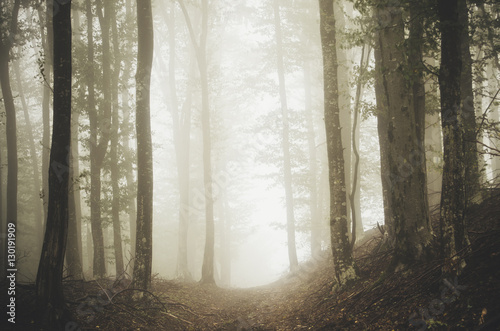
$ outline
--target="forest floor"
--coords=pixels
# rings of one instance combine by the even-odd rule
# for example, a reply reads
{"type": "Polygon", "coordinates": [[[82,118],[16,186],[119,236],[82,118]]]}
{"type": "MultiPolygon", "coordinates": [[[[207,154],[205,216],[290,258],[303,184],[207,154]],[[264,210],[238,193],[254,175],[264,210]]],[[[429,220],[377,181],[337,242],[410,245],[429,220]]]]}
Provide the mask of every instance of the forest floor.
{"type": "MultiPolygon", "coordinates": [[[[436,260],[423,265],[419,264],[408,270],[381,277],[390,259],[391,251],[382,249],[382,238],[380,234],[370,238],[356,248],[355,253],[360,279],[350,288],[341,292],[332,292],[334,270],[330,258],[320,256],[301,266],[300,270],[266,286],[247,289],[226,289],[212,286],[168,280],[155,279],[151,291],[138,291],[126,287],[125,282],[117,283],[112,280],[90,281],[65,281],[65,296],[74,318],[64,329],[72,331],[81,330],[426,330],[500,330],[500,192],[495,191],[484,203],[470,210],[468,222],[471,249],[464,254],[467,265],[463,272],[455,279],[446,279],[441,276],[442,261],[436,260]],[[136,300],[131,296],[142,292],[142,299],[136,300]]],[[[19,286],[18,300],[25,305],[18,308],[17,325],[19,330],[38,330],[32,321],[34,286],[30,285],[19,286]]]]}

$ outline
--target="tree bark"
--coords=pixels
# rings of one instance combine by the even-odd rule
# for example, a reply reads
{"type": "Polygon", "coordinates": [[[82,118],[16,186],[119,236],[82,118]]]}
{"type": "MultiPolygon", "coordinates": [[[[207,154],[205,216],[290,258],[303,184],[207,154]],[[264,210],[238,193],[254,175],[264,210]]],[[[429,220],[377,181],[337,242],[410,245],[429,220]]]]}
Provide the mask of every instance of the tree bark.
{"type": "Polygon", "coordinates": [[[461,118],[462,114],[460,106],[461,94],[460,86],[462,67],[461,44],[462,26],[459,20],[458,0],[438,0],[438,13],[440,21],[441,39],[441,64],[439,74],[439,83],[441,95],[441,119],[443,135],[444,157],[443,177],[440,216],[440,231],[442,247],[442,256],[448,260],[443,269],[444,273],[458,273],[466,263],[460,260],[456,253],[467,246],[468,242],[464,216],[466,200],[465,196],[464,141],[464,130],[461,118]]]}
{"type": "Polygon", "coordinates": [[[403,51],[400,46],[404,41],[404,28],[401,7],[376,7],[375,14],[378,22],[385,24],[379,26],[376,32],[376,71],[380,71],[376,77],[383,80],[377,83],[379,88],[377,95],[382,105],[386,105],[386,114],[379,114],[381,142],[386,144],[384,151],[388,168],[383,180],[386,180],[384,190],[388,197],[390,209],[389,233],[394,249],[393,259],[389,267],[389,271],[405,268],[414,261],[424,259],[427,255],[431,237],[425,182],[425,170],[422,166],[424,155],[417,130],[415,109],[413,103],[413,94],[411,90],[404,87],[409,85],[404,72],[407,68],[403,51]]]}
{"type": "Polygon", "coordinates": [[[124,275],[124,263],[122,241],[120,214],[120,188],[119,184],[120,178],[120,170],[118,164],[118,150],[120,137],[119,128],[119,105],[118,101],[119,87],[119,82],[121,62],[116,15],[116,8],[110,7],[109,15],[110,19],[112,35],[113,55],[113,69],[111,75],[111,96],[112,106],[111,141],[110,157],[111,163],[111,177],[113,197],[112,202],[113,243],[115,260],[115,270],[117,278],[124,275]]]}
{"type": "Polygon", "coordinates": [[[136,85],[136,123],[137,145],[137,222],[136,245],[136,256],[133,277],[133,286],[139,288],[150,289],[151,285],[152,257],[152,229],[153,207],[153,163],[150,116],[150,87],[154,45],[153,22],[151,0],[144,0],[137,3],[138,49],[137,60],[136,85]]]}
{"type": "Polygon", "coordinates": [[[413,111],[415,118],[417,148],[414,155],[415,161],[414,168],[417,178],[416,184],[420,186],[420,190],[424,194],[422,205],[426,210],[425,215],[427,224],[425,226],[431,231],[430,221],[428,213],[429,208],[427,190],[427,173],[425,149],[425,115],[426,111],[425,106],[426,105],[424,75],[423,56],[424,30],[422,15],[424,9],[419,1],[413,0],[409,3],[410,16],[408,46],[408,66],[412,99],[410,104],[413,106],[413,111]]]}
{"type": "Polygon", "coordinates": [[[36,281],[36,296],[38,311],[38,319],[44,328],[53,329],[61,329],[65,328],[65,322],[69,321],[69,313],[64,301],[62,282],[64,255],[66,247],[68,224],[69,163],[69,147],[71,143],[71,80],[72,76],[71,37],[72,33],[71,22],[71,0],[54,8],[53,14],[54,46],[54,91],[53,128],[49,174],[49,202],[45,236],[36,281]]]}
{"type": "Polygon", "coordinates": [[[352,170],[353,174],[352,187],[349,196],[351,212],[352,226],[352,230],[351,245],[353,250],[358,235],[362,235],[364,231],[362,226],[360,206],[360,187],[359,183],[361,178],[360,171],[360,158],[358,146],[359,142],[359,123],[358,125],[360,110],[360,104],[362,97],[363,85],[362,83],[365,72],[369,62],[371,49],[368,45],[363,45],[362,50],[359,69],[359,75],[356,90],[356,94],[355,98],[352,134],[352,142],[354,158],[354,166],[352,170]]]}
{"type": "MultiPolygon", "coordinates": [[[[487,64],[488,80],[488,93],[491,99],[496,96],[497,100],[499,99],[497,94],[500,85],[496,77],[496,72],[494,65],[493,60],[490,59],[487,64]]],[[[493,183],[496,185],[500,185],[500,155],[494,155],[491,162],[493,183]]],[[[498,103],[493,102],[490,107],[491,107],[491,111],[489,115],[490,119],[494,123],[499,123],[500,119],[499,114],[499,108],[498,103]]],[[[499,147],[500,145],[500,140],[498,136],[492,135],[491,134],[490,139],[491,145],[499,147]]]]}
{"type": "Polygon", "coordinates": [[[287,217],[287,230],[288,252],[290,267],[290,271],[295,271],[298,267],[298,263],[295,239],[295,225],[294,206],[292,180],[291,165],[289,128],[288,109],[286,91],[285,72],[283,60],[283,39],[281,27],[279,8],[279,4],[278,0],[274,0],[273,4],[274,14],[275,35],[277,51],[277,64],[279,84],[280,98],[283,125],[282,136],[283,165],[284,173],[285,196],[287,217]]]}
{"type": "Polygon", "coordinates": [[[466,0],[458,0],[458,18],[462,27],[460,36],[461,40],[460,49],[462,57],[462,68],[460,80],[461,105],[464,130],[464,138],[465,184],[466,203],[478,204],[481,200],[480,193],[481,186],[480,181],[479,157],[477,145],[476,119],[474,105],[472,62],[470,47],[470,41],[468,25],[469,20],[468,15],[468,9],[466,0]]]}
{"type": "MultiPolygon", "coordinates": [[[[125,163],[125,173],[128,210],[128,218],[130,242],[130,249],[128,257],[131,260],[127,262],[127,269],[133,270],[134,265],[136,234],[136,185],[133,174],[133,161],[131,160],[125,163]]],[[[123,68],[122,82],[126,82],[121,92],[122,94],[123,122],[120,129],[123,137],[123,151],[128,155],[132,155],[133,153],[130,147],[128,137],[133,136],[135,139],[135,132],[129,127],[131,110],[129,106],[129,100],[128,83],[131,76],[131,56],[126,56],[123,60],[124,63],[123,68]]],[[[133,22],[135,18],[133,15],[132,0],[126,0],[125,5],[126,9],[126,22],[133,22]]],[[[125,38],[124,50],[132,48],[133,41],[129,38],[125,38]]]]}
{"type": "MultiPolygon", "coordinates": [[[[94,54],[94,46],[91,1],[86,2],[87,23],[88,45],[88,61],[89,69],[87,73],[88,97],[88,107],[90,127],[90,157],[91,161],[90,170],[91,181],[90,198],[91,220],[92,238],[94,251],[93,262],[93,273],[94,277],[101,278],[106,274],[104,250],[104,240],[101,219],[101,173],[102,163],[106,152],[109,139],[109,119],[110,113],[106,102],[103,108],[105,114],[101,117],[98,116],[95,97],[94,54]],[[101,130],[100,138],[98,135],[101,130]]],[[[109,55],[109,32],[101,17],[101,21],[103,44],[103,91],[109,89],[109,63],[107,59],[109,55]],[[104,55],[106,47],[108,52],[108,56],[104,55]]],[[[109,95],[107,95],[108,102],[109,104],[109,95]]],[[[99,7],[97,11],[99,13],[99,7]]]]}
{"type": "Polygon", "coordinates": [[[343,151],[341,130],[339,112],[340,114],[339,103],[337,67],[335,18],[334,13],[333,0],[319,0],[320,18],[320,29],[323,58],[324,102],[326,137],[328,159],[330,194],[330,226],[331,246],[335,270],[335,276],[339,286],[343,286],[357,278],[354,261],[348,235],[347,205],[343,151]]]}

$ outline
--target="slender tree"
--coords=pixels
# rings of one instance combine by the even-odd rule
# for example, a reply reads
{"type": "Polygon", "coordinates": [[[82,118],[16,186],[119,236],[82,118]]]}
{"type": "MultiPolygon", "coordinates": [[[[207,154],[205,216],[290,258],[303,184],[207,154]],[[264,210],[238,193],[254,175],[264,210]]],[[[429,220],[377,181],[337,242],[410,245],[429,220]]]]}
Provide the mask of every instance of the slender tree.
{"type": "Polygon", "coordinates": [[[178,241],[177,274],[179,278],[186,280],[193,280],[188,267],[188,236],[189,214],[189,164],[190,142],[192,90],[192,84],[189,84],[186,94],[186,98],[180,112],[177,94],[176,73],[176,37],[175,14],[175,8],[176,2],[171,3],[169,19],[166,19],[169,31],[169,87],[170,89],[169,98],[173,123],[173,135],[176,157],[180,203],[179,208],[179,236],[178,241]]]}
{"type": "Polygon", "coordinates": [[[201,7],[202,13],[201,32],[199,42],[196,39],[195,33],[185,6],[183,0],[179,0],[189,32],[192,43],[195,49],[198,67],[200,74],[202,97],[202,121],[203,143],[203,169],[204,177],[205,199],[206,234],[204,256],[202,268],[202,274],[201,283],[211,284],[215,284],[214,271],[214,250],[215,242],[213,189],[212,176],[211,153],[210,113],[209,104],[208,69],[206,54],[206,47],[208,31],[208,0],[201,0],[201,7]]]}
{"type": "Polygon", "coordinates": [[[152,229],[153,207],[153,162],[150,115],[150,87],[154,45],[153,22],[151,0],[142,0],[137,2],[138,47],[136,81],[136,123],[137,145],[137,220],[136,243],[136,255],[133,276],[133,283],[135,287],[146,289],[151,288],[152,254],[152,229]]]}
{"type": "Polygon", "coordinates": [[[115,266],[116,276],[118,277],[124,273],[124,264],[121,229],[120,214],[120,189],[119,185],[120,179],[120,170],[118,164],[118,152],[120,135],[119,128],[119,104],[118,100],[119,88],[119,81],[121,64],[121,60],[118,36],[118,32],[116,14],[116,8],[112,6],[109,14],[112,34],[113,56],[113,67],[111,81],[112,109],[111,138],[110,154],[111,168],[111,184],[113,193],[112,202],[113,243],[115,259],[115,266]]]}
{"type": "Polygon", "coordinates": [[[49,201],[47,222],[42,252],[37,275],[36,284],[37,306],[39,310],[39,319],[44,328],[53,329],[63,329],[69,315],[68,311],[65,305],[62,284],[64,254],[65,254],[68,226],[69,163],[71,138],[71,95],[72,68],[71,47],[72,43],[71,10],[71,0],[53,7],[53,15],[54,46],[53,50],[54,58],[54,76],[53,127],[49,174],[49,201]]]}
{"type": "Polygon", "coordinates": [[[109,44],[109,1],[104,2],[105,6],[104,13],[102,13],[102,4],[98,2],[97,11],[101,25],[103,44],[103,91],[105,95],[101,114],[99,114],[96,105],[95,93],[94,56],[93,16],[91,2],[87,0],[86,5],[88,49],[88,63],[89,69],[87,73],[88,97],[88,110],[90,126],[90,170],[91,184],[90,195],[91,223],[93,248],[93,275],[96,277],[102,277],[106,274],[104,252],[104,241],[101,220],[101,176],[102,164],[107,151],[107,147],[110,139],[110,120],[111,112],[110,89],[109,85],[110,81],[109,44]]]}
{"type": "Polygon", "coordinates": [[[324,103],[326,138],[328,159],[330,194],[330,231],[332,252],[335,269],[335,276],[339,286],[344,286],[357,277],[352,251],[348,236],[348,225],[344,161],[339,112],[338,89],[336,42],[335,19],[333,5],[333,0],[319,0],[320,18],[320,29],[322,46],[323,62],[324,96],[324,103]]]}
{"type": "Polygon", "coordinates": [[[290,129],[286,91],[285,72],[283,57],[283,35],[281,27],[280,12],[279,4],[278,0],[274,0],[273,4],[274,14],[274,21],[276,45],[277,64],[279,84],[280,102],[281,106],[283,127],[282,128],[282,141],[283,163],[284,179],[287,221],[287,230],[288,252],[290,267],[290,271],[296,270],[298,266],[295,238],[295,221],[293,196],[291,162],[290,149],[290,129]]]}

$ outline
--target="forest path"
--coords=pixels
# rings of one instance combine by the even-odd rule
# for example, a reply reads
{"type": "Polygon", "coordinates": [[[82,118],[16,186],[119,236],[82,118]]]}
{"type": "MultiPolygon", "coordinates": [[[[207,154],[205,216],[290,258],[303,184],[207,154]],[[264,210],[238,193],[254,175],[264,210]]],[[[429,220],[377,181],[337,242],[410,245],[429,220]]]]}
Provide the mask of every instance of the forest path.
{"type": "MultiPolygon", "coordinates": [[[[411,330],[411,324],[438,330],[500,330],[500,230],[500,192],[469,211],[468,227],[471,244],[470,251],[463,255],[468,265],[457,278],[443,278],[441,273],[442,261],[436,260],[417,264],[411,269],[380,277],[389,263],[392,251],[382,249],[380,236],[369,240],[355,251],[355,257],[359,270],[359,280],[350,288],[343,292],[332,292],[334,269],[330,258],[323,259],[304,265],[302,271],[294,276],[288,275],[279,281],[265,286],[245,289],[224,288],[204,285],[195,282],[155,279],[151,291],[127,288],[126,283],[118,287],[112,279],[84,281],[80,280],[64,280],[65,299],[74,318],[64,329],[74,331],[85,330],[411,330]],[[137,299],[136,294],[143,294],[142,299],[137,299]]],[[[16,293],[18,320],[15,330],[41,330],[32,321],[36,309],[34,284],[19,284],[16,293]]],[[[0,290],[6,291],[6,282],[0,282],[0,290]]],[[[7,328],[0,324],[0,330],[12,330],[7,328]]]]}

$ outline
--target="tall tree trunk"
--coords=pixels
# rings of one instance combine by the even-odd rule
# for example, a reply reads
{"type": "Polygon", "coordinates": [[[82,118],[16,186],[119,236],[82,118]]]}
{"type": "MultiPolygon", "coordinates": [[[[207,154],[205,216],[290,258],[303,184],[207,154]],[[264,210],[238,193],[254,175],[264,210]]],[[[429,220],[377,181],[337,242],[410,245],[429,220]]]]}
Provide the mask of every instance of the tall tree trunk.
{"type": "MultiPolygon", "coordinates": [[[[133,271],[134,265],[136,234],[136,219],[137,215],[136,210],[136,184],[133,177],[133,169],[132,162],[127,162],[124,169],[126,182],[128,201],[128,217],[130,241],[130,262],[127,263],[133,271]]],[[[130,121],[129,94],[127,88],[122,92],[123,108],[123,114],[122,129],[124,139],[123,146],[124,153],[131,154],[131,150],[129,143],[128,135],[123,132],[124,129],[130,121]]],[[[124,68],[127,68],[126,63],[124,68]]],[[[129,75],[123,75],[127,77],[129,75]]]]}
{"type": "MultiPolygon", "coordinates": [[[[434,212],[438,208],[440,203],[442,176],[442,149],[441,124],[439,114],[439,109],[428,109],[425,116],[425,141],[427,176],[427,193],[430,210],[434,212]]],[[[437,89],[438,82],[436,77],[431,77],[425,84],[425,93],[432,96],[438,100],[437,89]]],[[[425,62],[432,66],[436,65],[436,60],[433,58],[426,58],[425,62]]]]}
{"type": "Polygon", "coordinates": [[[202,1],[202,14],[201,35],[198,43],[188,14],[183,1],[179,0],[189,32],[191,40],[196,52],[198,66],[200,74],[202,97],[202,115],[203,147],[203,164],[205,196],[206,237],[203,263],[202,268],[202,276],[200,282],[208,284],[215,284],[214,271],[214,226],[212,178],[211,151],[210,116],[209,103],[208,70],[206,56],[206,46],[208,31],[208,1],[202,1]]]}
{"type": "Polygon", "coordinates": [[[356,278],[355,265],[349,240],[348,232],[347,208],[343,148],[339,112],[340,114],[339,103],[337,67],[335,18],[334,13],[333,0],[319,0],[320,18],[320,29],[323,59],[324,101],[326,140],[327,145],[330,192],[330,227],[331,245],[335,270],[335,275],[339,286],[343,286],[356,278]]]}
{"type": "Polygon", "coordinates": [[[474,107],[472,61],[470,50],[470,41],[468,25],[468,9],[466,0],[458,0],[458,18],[462,27],[461,32],[461,41],[460,48],[462,59],[462,68],[460,82],[461,100],[460,98],[462,112],[464,131],[464,137],[465,185],[466,203],[479,203],[481,199],[480,196],[480,184],[479,157],[477,145],[476,119],[474,107]]]}
{"type": "Polygon", "coordinates": [[[72,76],[71,37],[72,33],[71,22],[71,0],[63,4],[59,4],[58,9],[54,8],[53,24],[54,38],[54,91],[53,128],[49,174],[49,202],[47,224],[40,262],[36,282],[36,289],[38,313],[38,319],[44,328],[53,329],[62,329],[69,320],[69,313],[64,301],[62,282],[64,256],[66,245],[68,225],[69,160],[69,151],[67,147],[71,144],[71,82],[72,76]]]}
{"type": "Polygon", "coordinates": [[[176,80],[176,64],[175,60],[176,54],[175,10],[175,2],[172,2],[170,9],[170,16],[167,20],[167,24],[169,29],[169,82],[171,111],[173,123],[173,136],[176,155],[179,193],[180,198],[179,219],[178,253],[177,260],[177,276],[182,279],[188,281],[193,280],[187,263],[189,212],[189,160],[190,142],[191,110],[192,92],[191,88],[192,84],[188,84],[188,89],[186,92],[186,99],[180,115],[177,95],[176,80]]]}
{"type": "Polygon", "coordinates": [[[356,94],[355,98],[352,134],[352,142],[354,158],[354,166],[352,170],[353,174],[352,187],[349,197],[350,202],[352,225],[352,232],[351,246],[354,248],[357,236],[363,234],[363,228],[361,219],[360,202],[360,165],[359,167],[360,159],[358,146],[359,142],[359,129],[360,125],[358,124],[360,111],[360,104],[362,97],[363,84],[362,83],[363,79],[370,57],[370,47],[366,51],[367,46],[363,44],[359,68],[359,76],[356,89],[356,94]]]}
{"type": "Polygon", "coordinates": [[[282,136],[283,165],[284,173],[285,196],[287,217],[287,230],[288,252],[290,267],[290,271],[295,271],[298,267],[298,263],[295,239],[295,225],[294,206],[291,168],[290,145],[289,128],[288,109],[286,92],[285,71],[283,60],[283,39],[281,27],[279,3],[278,0],[274,0],[274,17],[275,35],[277,54],[277,64],[279,84],[280,99],[283,125],[282,136]]]}
{"type": "Polygon", "coordinates": [[[440,226],[443,257],[448,260],[443,269],[444,273],[457,273],[466,263],[460,260],[456,253],[467,246],[468,240],[465,224],[464,215],[466,202],[465,197],[464,141],[464,130],[460,118],[462,114],[460,106],[461,94],[460,84],[461,80],[462,64],[461,46],[462,26],[459,19],[458,0],[438,0],[438,12],[440,21],[441,39],[441,63],[439,75],[439,82],[441,97],[441,118],[443,135],[444,157],[443,177],[440,216],[440,226]]]}
{"type": "MultiPolygon", "coordinates": [[[[346,200],[348,227],[349,236],[352,238],[351,200],[349,198],[349,190],[351,187],[351,181],[352,165],[351,160],[352,156],[351,135],[351,112],[341,111],[339,115],[340,119],[341,131],[343,146],[344,163],[346,192],[346,200]]],[[[349,82],[350,78],[350,71],[351,61],[347,59],[348,55],[346,50],[339,43],[336,45],[338,68],[338,78],[339,108],[342,109],[351,109],[351,99],[349,82]]],[[[346,25],[343,5],[338,1],[334,1],[334,11],[337,30],[345,29],[346,25]]]]}
{"type": "MultiPolygon", "coordinates": [[[[125,163],[125,170],[126,186],[128,201],[128,218],[130,241],[129,261],[127,263],[127,269],[133,270],[134,265],[136,234],[136,187],[133,176],[133,163],[131,159],[130,161],[125,163]]],[[[131,130],[128,125],[130,121],[129,93],[128,84],[131,74],[131,58],[127,56],[123,60],[124,64],[123,69],[122,81],[125,82],[122,91],[122,101],[123,121],[120,129],[122,133],[123,141],[123,150],[128,156],[133,154],[129,145],[129,137],[132,136],[135,138],[135,134],[131,130]]],[[[133,14],[132,0],[126,0],[125,4],[126,18],[126,22],[133,22],[135,18],[133,14]]],[[[124,49],[131,49],[133,41],[129,40],[130,38],[125,39],[124,49]]]]}
{"type": "Polygon", "coordinates": [[[425,149],[425,115],[426,111],[425,104],[425,91],[423,57],[423,52],[424,32],[423,21],[420,16],[422,15],[423,9],[419,1],[412,0],[409,5],[410,17],[408,47],[408,69],[410,73],[410,86],[412,98],[411,103],[415,119],[417,146],[413,156],[414,160],[413,166],[417,177],[417,180],[415,184],[419,185],[423,196],[422,206],[426,210],[425,214],[426,228],[431,231],[430,221],[428,213],[429,208],[427,190],[427,173],[425,149]]]}
{"type": "MultiPolygon", "coordinates": [[[[384,17],[388,20],[377,19],[387,24],[379,26],[376,35],[376,70],[381,72],[376,76],[383,81],[377,83],[382,89],[376,96],[383,98],[382,104],[387,105],[385,121],[381,121],[380,141],[388,144],[385,157],[388,164],[389,177],[384,178],[389,201],[390,213],[389,233],[395,249],[392,262],[389,267],[389,271],[406,267],[412,262],[426,257],[431,238],[426,193],[425,180],[422,184],[422,173],[426,173],[422,166],[423,152],[421,148],[417,132],[416,119],[412,92],[404,87],[409,85],[404,76],[405,57],[403,51],[398,45],[402,45],[404,41],[404,28],[401,9],[397,7],[377,7],[374,12],[377,18],[384,17]]],[[[379,121],[385,115],[379,114],[379,121]]]]}
{"type": "Polygon", "coordinates": [[[113,241],[116,272],[116,277],[124,275],[124,263],[122,241],[120,215],[120,189],[119,185],[120,175],[120,170],[118,164],[118,149],[120,137],[119,130],[119,105],[118,101],[119,87],[119,82],[121,62],[116,15],[116,8],[110,7],[109,13],[112,33],[113,55],[113,69],[111,79],[112,110],[111,139],[111,148],[110,152],[111,166],[111,178],[113,195],[112,202],[113,241]]]}
{"type": "Polygon", "coordinates": [[[154,45],[153,22],[151,0],[144,0],[137,3],[138,47],[136,81],[136,123],[137,145],[137,222],[136,255],[133,277],[134,287],[149,289],[151,285],[152,257],[152,229],[153,207],[153,163],[150,112],[150,87],[154,45]]]}
{"type": "Polygon", "coordinates": [[[389,127],[388,107],[384,89],[383,78],[383,74],[380,67],[381,51],[375,42],[374,52],[375,62],[375,85],[377,125],[377,130],[379,142],[380,154],[380,163],[382,190],[384,215],[384,227],[388,234],[389,239],[394,237],[394,228],[392,220],[392,209],[390,196],[391,186],[391,176],[389,164],[389,144],[387,132],[389,127]]]}
{"type": "MultiPolygon", "coordinates": [[[[90,168],[91,178],[90,203],[92,236],[94,249],[93,266],[93,273],[94,277],[104,277],[106,272],[104,250],[104,240],[101,219],[101,172],[102,164],[107,148],[109,140],[110,108],[109,83],[109,35],[108,12],[105,8],[104,18],[99,5],[97,11],[100,16],[103,44],[103,91],[105,101],[103,105],[103,112],[102,116],[98,116],[96,107],[94,81],[94,49],[91,2],[86,3],[87,17],[88,45],[88,63],[90,68],[87,73],[88,97],[88,107],[90,127],[90,154],[91,164],[90,168]]],[[[104,4],[110,5],[109,1],[104,4]]]]}
{"type": "Polygon", "coordinates": [[[202,93],[202,120],[203,142],[203,161],[204,177],[205,197],[206,219],[206,237],[201,282],[211,284],[215,283],[214,274],[214,228],[213,199],[211,153],[211,144],[209,98],[208,75],[208,69],[206,57],[206,46],[208,30],[208,1],[202,1],[202,28],[198,50],[198,64],[200,72],[200,76],[202,93]]]}
{"type": "MultiPolygon", "coordinates": [[[[70,184],[69,190],[68,213],[69,217],[68,224],[68,236],[66,254],[66,263],[69,275],[74,279],[83,279],[81,233],[81,216],[80,199],[79,176],[79,151],[78,142],[79,117],[80,115],[79,110],[72,110],[71,132],[71,136],[69,176],[70,184]]],[[[73,25],[76,31],[79,31],[80,23],[78,10],[73,7],[72,9],[73,25]]],[[[78,33],[74,37],[76,43],[80,42],[80,37],[78,33]]],[[[84,93],[83,88],[79,93],[84,93]]]]}
{"type": "MultiPolygon", "coordinates": [[[[497,72],[494,68],[493,60],[490,59],[487,64],[488,80],[488,93],[491,99],[496,96],[497,101],[499,97],[497,93],[498,93],[500,85],[496,77],[497,72]]],[[[500,185],[500,155],[494,155],[491,162],[493,183],[496,185],[500,185]]],[[[499,108],[498,103],[493,102],[491,105],[490,120],[495,123],[499,123],[500,120],[499,115],[499,108]]],[[[490,136],[491,145],[498,148],[500,145],[500,139],[494,135],[490,136]]]]}

